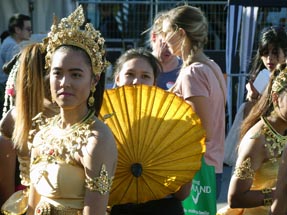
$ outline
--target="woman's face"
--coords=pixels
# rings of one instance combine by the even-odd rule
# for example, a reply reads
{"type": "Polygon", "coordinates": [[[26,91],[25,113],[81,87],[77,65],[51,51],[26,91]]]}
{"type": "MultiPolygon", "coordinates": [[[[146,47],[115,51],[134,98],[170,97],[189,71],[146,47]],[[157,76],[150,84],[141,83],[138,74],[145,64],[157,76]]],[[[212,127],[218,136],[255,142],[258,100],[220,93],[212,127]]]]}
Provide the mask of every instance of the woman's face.
{"type": "Polygon", "coordinates": [[[159,33],[154,36],[154,39],[152,43],[153,45],[153,54],[159,59],[162,64],[169,63],[172,59],[175,56],[171,54],[171,51],[166,43],[163,41],[162,34],[159,33]]]}
{"type": "Polygon", "coordinates": [[[69,109],[87,107],[87,100],[89,96],[92,84],[95,84],[92,80],[91,66],[86,62],[82,53],[78,51],[70,50],[63,50],[61,48],[54,53],[51,64],[50,79],[50,84],[52,97],[61,108],[69,109]]]}
{"type": "Polygon", "coordinates": [[[155,84],[155,79],[153,69],[152,67],[147,60],[141,57],[137,57],[129,60],[124,63],[119,73],[116,75],[115,80],[116,84],[118,87],[126,85],[133,85],[142,84],[149,85],[151,86],[155,84]]]}
{"type": "Polygon", "coordinates": [[[168,19],[164,19],[163,22],[162,31],[162,35],[164,43],[166,43],[171,51],[174,55],[180,56],[182,55],[181,51],[181,47],[183,42],[184,37],[180,35],[180,29],[176,28],[175,31],[172,27],[171,24],[168,19]]]}
{"type": "Polygon", "coordinates": [[[283,50],[280,47],[278,50],[271,44],[269,44],[268,47],[268,49],[264,51],[261,57],[263,63],[267,69],[271,72],[272,72],[277,68],[275,67],[279,64],[285,63],[286,59],[286,57],[284,54],[283,50]]]}

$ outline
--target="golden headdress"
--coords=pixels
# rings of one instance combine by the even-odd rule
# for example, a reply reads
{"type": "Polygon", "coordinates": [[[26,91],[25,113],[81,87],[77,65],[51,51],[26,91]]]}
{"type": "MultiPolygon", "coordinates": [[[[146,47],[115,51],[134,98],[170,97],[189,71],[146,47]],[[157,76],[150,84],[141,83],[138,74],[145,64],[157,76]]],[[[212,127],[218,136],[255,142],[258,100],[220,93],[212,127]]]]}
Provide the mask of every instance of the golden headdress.
{"type": "Polygon", "coordinates": [[[78,47],[84,50],[89,56],[91,60],[92,64],[93,73],[98,74],[105,70],[108,64],[105,58],[104,42],[104,38],[101,37],[101,33],[94,28],[92,24],[88,23],[84,26],[85,28],[84,30],[80,30],[85,21],[85,19],[82,6],[80,5],[77,9],[66,18],[62,18],[58,25],[57,20],[58,19],[54,18],[54,22],[49,33],[47,38],[45,38],[44,43],[47,43],[46,68],[51,66],[51,56],[57,48],[63,45],[70,45],[78,47]]]}
{"type": "Polygon", "coordinates": [[[284,67],[284,69],[280,69],[280,73],[278,75],[275,79],[272,86],[272,92],[276,92],[278,93],[282,91],[283,89],[287,89],[287,67],[284,67]]]}

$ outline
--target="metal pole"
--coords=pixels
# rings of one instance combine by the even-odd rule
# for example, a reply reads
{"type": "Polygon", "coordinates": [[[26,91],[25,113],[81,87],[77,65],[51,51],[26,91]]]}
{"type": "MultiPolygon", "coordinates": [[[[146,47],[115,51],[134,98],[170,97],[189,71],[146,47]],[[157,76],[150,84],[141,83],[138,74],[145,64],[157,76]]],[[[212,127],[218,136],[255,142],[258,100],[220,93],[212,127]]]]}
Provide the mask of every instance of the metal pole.
{"type": "Polygon", "coordinates": [[[34,21],[33,15],[34,7],[34,0],[28,0],[29,14],[31,18],[32,30],[33,32],[34,30],[33,20],[34,21]]]}

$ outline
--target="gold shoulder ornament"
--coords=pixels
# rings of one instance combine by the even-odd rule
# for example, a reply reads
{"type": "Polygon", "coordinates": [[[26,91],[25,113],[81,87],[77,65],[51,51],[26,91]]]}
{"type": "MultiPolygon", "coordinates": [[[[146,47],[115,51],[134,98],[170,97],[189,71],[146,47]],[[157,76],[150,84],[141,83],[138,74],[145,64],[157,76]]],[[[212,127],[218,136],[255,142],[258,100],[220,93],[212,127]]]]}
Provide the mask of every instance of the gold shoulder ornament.
{"type": "Polygon", "coordinates": [[[91,178],[90,177],[86,175],[85,184],[86,182],[86,188],[91,191],[98,191],[101,195],[105,195],[106,194],[111,190],[113,179],[114,177],[113,176],[109,178],[106,168],[105,164],[102,164],[102,165],[99,177],[91,178]]]}

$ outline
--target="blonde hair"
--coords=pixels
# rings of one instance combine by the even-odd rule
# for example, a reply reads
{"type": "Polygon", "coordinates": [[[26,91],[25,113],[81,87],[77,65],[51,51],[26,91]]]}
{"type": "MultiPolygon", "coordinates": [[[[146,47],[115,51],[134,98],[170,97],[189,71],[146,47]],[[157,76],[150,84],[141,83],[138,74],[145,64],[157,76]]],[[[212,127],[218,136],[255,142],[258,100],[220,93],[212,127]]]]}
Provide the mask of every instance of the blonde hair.
{"type": "Polygon", "coordinates": [[[20,149],[26,149],[27,145],[26,145],[30,128],[32,123],[32,118],[37,114],[43,110],[43,104],[45,93],[44,80],[45,72],[44,68],[45,62],[44,54],[41,53],[42,44],[38,43],[35,43],[24,48],[21,54],[20,59],[20,66],[17,74],[16,85],[16,100],[15,104],[16,112],[15,124],[13,133],[12,138],[15,148],[20,149]]]}
{"type": "Polygon", "coordinates": [[[162,23],[164,19],[166,14],[167,14],[167,11],[162,11],[158,13],[157,13],[153,21],[153,24],[150,31],[151,33],[160,34],[162,31],[162,23]]]}
{"type": "MultiPolygon", "coordinates": [[[[184,62],[184,66],[190,65],[193,61],[194,54],[199,50],[202,50],[204,46],[208,40],[208,23],[206,18],[203,12],[199,8],[187,5],[183,5],[175,8],[169,11],[167,18],[172,26],[173,30],[177,30],[178,28],[182,28],[186,33],[186,38],[190,41],[191,48],[188,59],[184,62]]],[[[186,45],[183,42],[182,46],[186,45]]]]}

